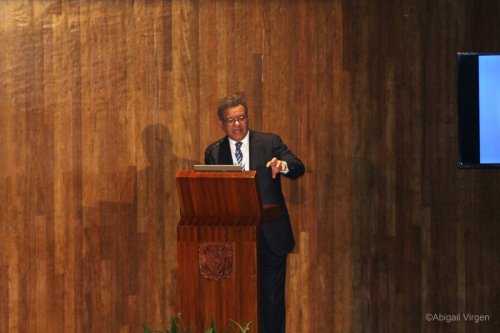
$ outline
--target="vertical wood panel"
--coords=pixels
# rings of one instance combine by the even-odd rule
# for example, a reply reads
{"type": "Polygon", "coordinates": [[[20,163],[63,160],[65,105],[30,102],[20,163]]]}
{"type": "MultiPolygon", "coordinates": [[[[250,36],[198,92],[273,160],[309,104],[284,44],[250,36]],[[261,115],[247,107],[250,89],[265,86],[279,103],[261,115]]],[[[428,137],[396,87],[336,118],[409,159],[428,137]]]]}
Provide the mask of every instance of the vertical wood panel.
{"type": "MultiPolygon", "coordinates": [[[[493,49],[499,45],[485,35],[498,33],[498,25],[477,12],[479,8],[487,7],[496,12],[497,5],[487,1],[457,3],[450,1],[417,4],[408,2],[379,4],[360,1],[351,4],[351,42],[353,90],[361,92],[353,97],[354,154],[359,162],[354,166],[354,204],[355,210],[353,232],[354,280],[354,331],[495,331],[499,324],[494,318],[500,309],[492,307],[485,311],[485,304],[491,304],[491,295],[476,304],[469,302],[486,289],[499,287],[489,277],[497,275],[498,265],[492,265],[479,280],[486,284],[472,286],[470,275],[477,270],[476,264],[466,259],[479,255],[482,241],[478,238],[467,244],[471,233],[476,235],[486,224],[493,235],[498,235],[498,228],[492,227],[498,219],[494,213],[488,219],[479,216],[478,203],[492,209],[498,204],[483,199],[497,192],[498,175],[491,173],[481,180],[476,176],[485,172],[458,170],[456,166],[457,154],[455,53],[459,51],[493,49]],[[474,324],[463,322],[425,321],[425,313],[473,313],[491,315],[491,322],[474,324]],[[483,28],[474,24],[480,15],[483,28]],[[397,308],[404,314],[404,319],[398,317],[397,308]],[[483,29],[488,30],[487,34],[478,34],[483,29]]],[[[490,258],[498,256],[498,247],[490,244],[485,251],[490,258]]]]}
{"type": "Polygon", "coordinates": [[[143,321],[162,330],[176,310],[176,224],[179,216],[174,177],[176,170],[202,160],[204,147],[222,135],[214,115],[218,97],[241,90],[249,101],[252,129],[277,132],[306,165],[306,175],[297,181],[283,180],[298,246],[288,258],[287,319],[289,332],[372,332],[499,331],[499,255],[498,199],[500,178],[496,170],[457,170],[457,141],[455,52],[460,51],[499,51],[499,2],[494,0],[462,1],[306,1],[141,1],[9,1],[0,2],[0,300],[0,332],[140,332],[143,321]],[[490,314],[489,323],[426,322],[425,313],[457,313],[490,314]]]}

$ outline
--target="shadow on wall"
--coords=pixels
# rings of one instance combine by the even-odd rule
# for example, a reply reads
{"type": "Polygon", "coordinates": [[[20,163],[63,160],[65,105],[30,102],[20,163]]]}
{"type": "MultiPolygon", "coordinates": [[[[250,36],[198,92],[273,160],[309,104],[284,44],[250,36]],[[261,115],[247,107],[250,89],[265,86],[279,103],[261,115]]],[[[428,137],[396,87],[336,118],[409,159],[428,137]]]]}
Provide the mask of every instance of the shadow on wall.
{"type": "MultiPolygon", "coordinates": [[[[148,161],[148,165],[145,169],[138,171],[137,176],[138,189],[137,190],[139,215],[158,222],[157,228],[162,228],[162,222],[168,214],[174,213],[178,210],[176,196],[175,176],[176,170],[192,168],[195,161],[177,157],[173,152],[173,145],[171,136],[168,128],[160,124],[151,124],[144,128],[141,135],[141,141],[143,149],[148,161]]],[[[142,229],[140,224],[139,230],[142,229]]]]}
{"type": "Polygon", "coordinates": [[[179,211],[175,179],[176,170],[183,169],[191,169],[195,161],[178,157],[174,154],[173,141],[168,128],[160,124],[152,124],[145,127],[141,134],[141,141],[143,149],[148,161],[148,167],[137,172],[137,232],[143,239],[143,246],[138,250],[140,272],[144,272],[140,280],[143,285],[139,298],[142,302],[149,301],[143,305],[146,312],[141,318],[151,323],[158,322],[164,323],[168,320],[167,316],[175,313],[176,249],[176,227],[179,217],[179,211]],[[165,317],[150,317],[154,314],[158,314],[165,317]]]}
{"type": "Polygon", "coordinates": [[[125,324],[134,330],[139,329],[144,321],[155,323],[165,323],[174,312],[175,300],[176,240],[176,226],[179,216],[175,183],[175,172],[179,169],[191,168],[195,161],[179,158],[174,155],[172,140],[168,129],[160,124],[153,124],[144,128],[141,134],[141,144],[148,161],[148,166],[141,170],[131,167],[123,174],[117,176],[118,181],[112,186],[120,186],[120,196],[115,202],[101,201],[95,206],[83,208],[87,227],[84,228],[84,245],[85,251],[82,268],[84,272],[83,294],[85,315],[93,319],[87,324],[86,331],[97,331],[104,327],[110,327],[112,331],[118,331],[125,324]],[[102,318],[103,311],[112,315],[102,318]],[[101,304],[102,308],[96,308],[94,304],[101,304]]]}
{"type": "MultiPolygon", "coordinates": [[[[186,169],[191,168],[193,164],[200,162],[198,161],[180,158],[174,155],[172,139],[168,128],[161,124],[151,124],[144,128],[141,135],[141,140],[142,146],[149,163],[149,168],[153,167],[157,169],[172,166],[174,167],[173,173],[175,178],[175,170],[180,169],[186,169]]],[[[165,172],[170,172],[170,169],[166,169],[165,172]]]]}
{"type": "Polygon", "coordinates": [[[137,197],[139,224],[138,228],[141,233],[152,228],[156,230],[161,236],[163,233],[165,218],[174,216],[177,218],[178,210],[175,180],[175,176],[176,170],[183,169],[190,169],[196,161],[177,157],[173,152],[173,145],[171,136],[168,128],[160,124],[151,124],[144,128],[141,135],[141,141],[143,149],[148,161],[148,166],[144,169],[137,172],[137,197]],[[151,225],[152,221],[156,221],[154,225],[151,225]]]}

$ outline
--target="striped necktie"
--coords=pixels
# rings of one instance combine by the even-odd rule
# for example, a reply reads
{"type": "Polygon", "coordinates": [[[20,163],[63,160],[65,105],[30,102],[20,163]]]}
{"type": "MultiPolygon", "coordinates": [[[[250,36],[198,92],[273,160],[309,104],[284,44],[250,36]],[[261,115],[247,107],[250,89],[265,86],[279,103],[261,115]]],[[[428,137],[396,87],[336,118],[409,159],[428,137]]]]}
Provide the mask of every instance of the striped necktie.
{"type": "Polygon", "coordinates": [[[237,162],[238,165],[242,165],[243,159],[243,155],[241,149],[242,142],[238,142],[235,144],[236,148],[235,154],[237,162]]]}

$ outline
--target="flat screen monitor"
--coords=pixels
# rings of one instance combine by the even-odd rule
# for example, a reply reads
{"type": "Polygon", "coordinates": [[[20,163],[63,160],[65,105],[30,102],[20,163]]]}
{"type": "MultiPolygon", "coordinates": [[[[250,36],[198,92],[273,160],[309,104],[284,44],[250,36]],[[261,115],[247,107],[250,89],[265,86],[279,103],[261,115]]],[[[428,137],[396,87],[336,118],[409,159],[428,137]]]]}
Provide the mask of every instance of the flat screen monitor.
{"type": "Polygon", "coordinates": [[[463,168],[500,168],[500,53],[457,53],[458,69],[458,103],[459,137],[459,166],[463,168]]]}

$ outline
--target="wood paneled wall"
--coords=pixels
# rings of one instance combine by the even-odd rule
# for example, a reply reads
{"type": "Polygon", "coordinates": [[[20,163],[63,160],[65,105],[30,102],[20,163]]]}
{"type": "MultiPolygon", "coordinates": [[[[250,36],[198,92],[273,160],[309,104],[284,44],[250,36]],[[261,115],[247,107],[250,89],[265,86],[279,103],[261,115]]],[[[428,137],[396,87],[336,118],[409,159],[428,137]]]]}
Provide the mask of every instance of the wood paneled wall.
{"type": "Polygon", "coordinates": [[[500,2],[492,0],[386,1],[158,1],[13,0],[0,2],[0,273],[0,332],[140,332],[143,321],[162,329],[175,312],[175,226],[179,215],[174,180],[175,170],[202,160],[204,147],[222,135],[214,115],[218,97],[240,90],[249,99],[252,129],[277,132],[305,163],[308,171],[299,181],[284,181],[298,247],[289,257],[287,293],[288,332],[500,332],[500,213],[500,173],[494,170],[461,170],[457,169],[456,51],[500,51],[500,2]],[[426,313],[466,313],[490,315],[490,322],[426,322],[426,313]]]}

